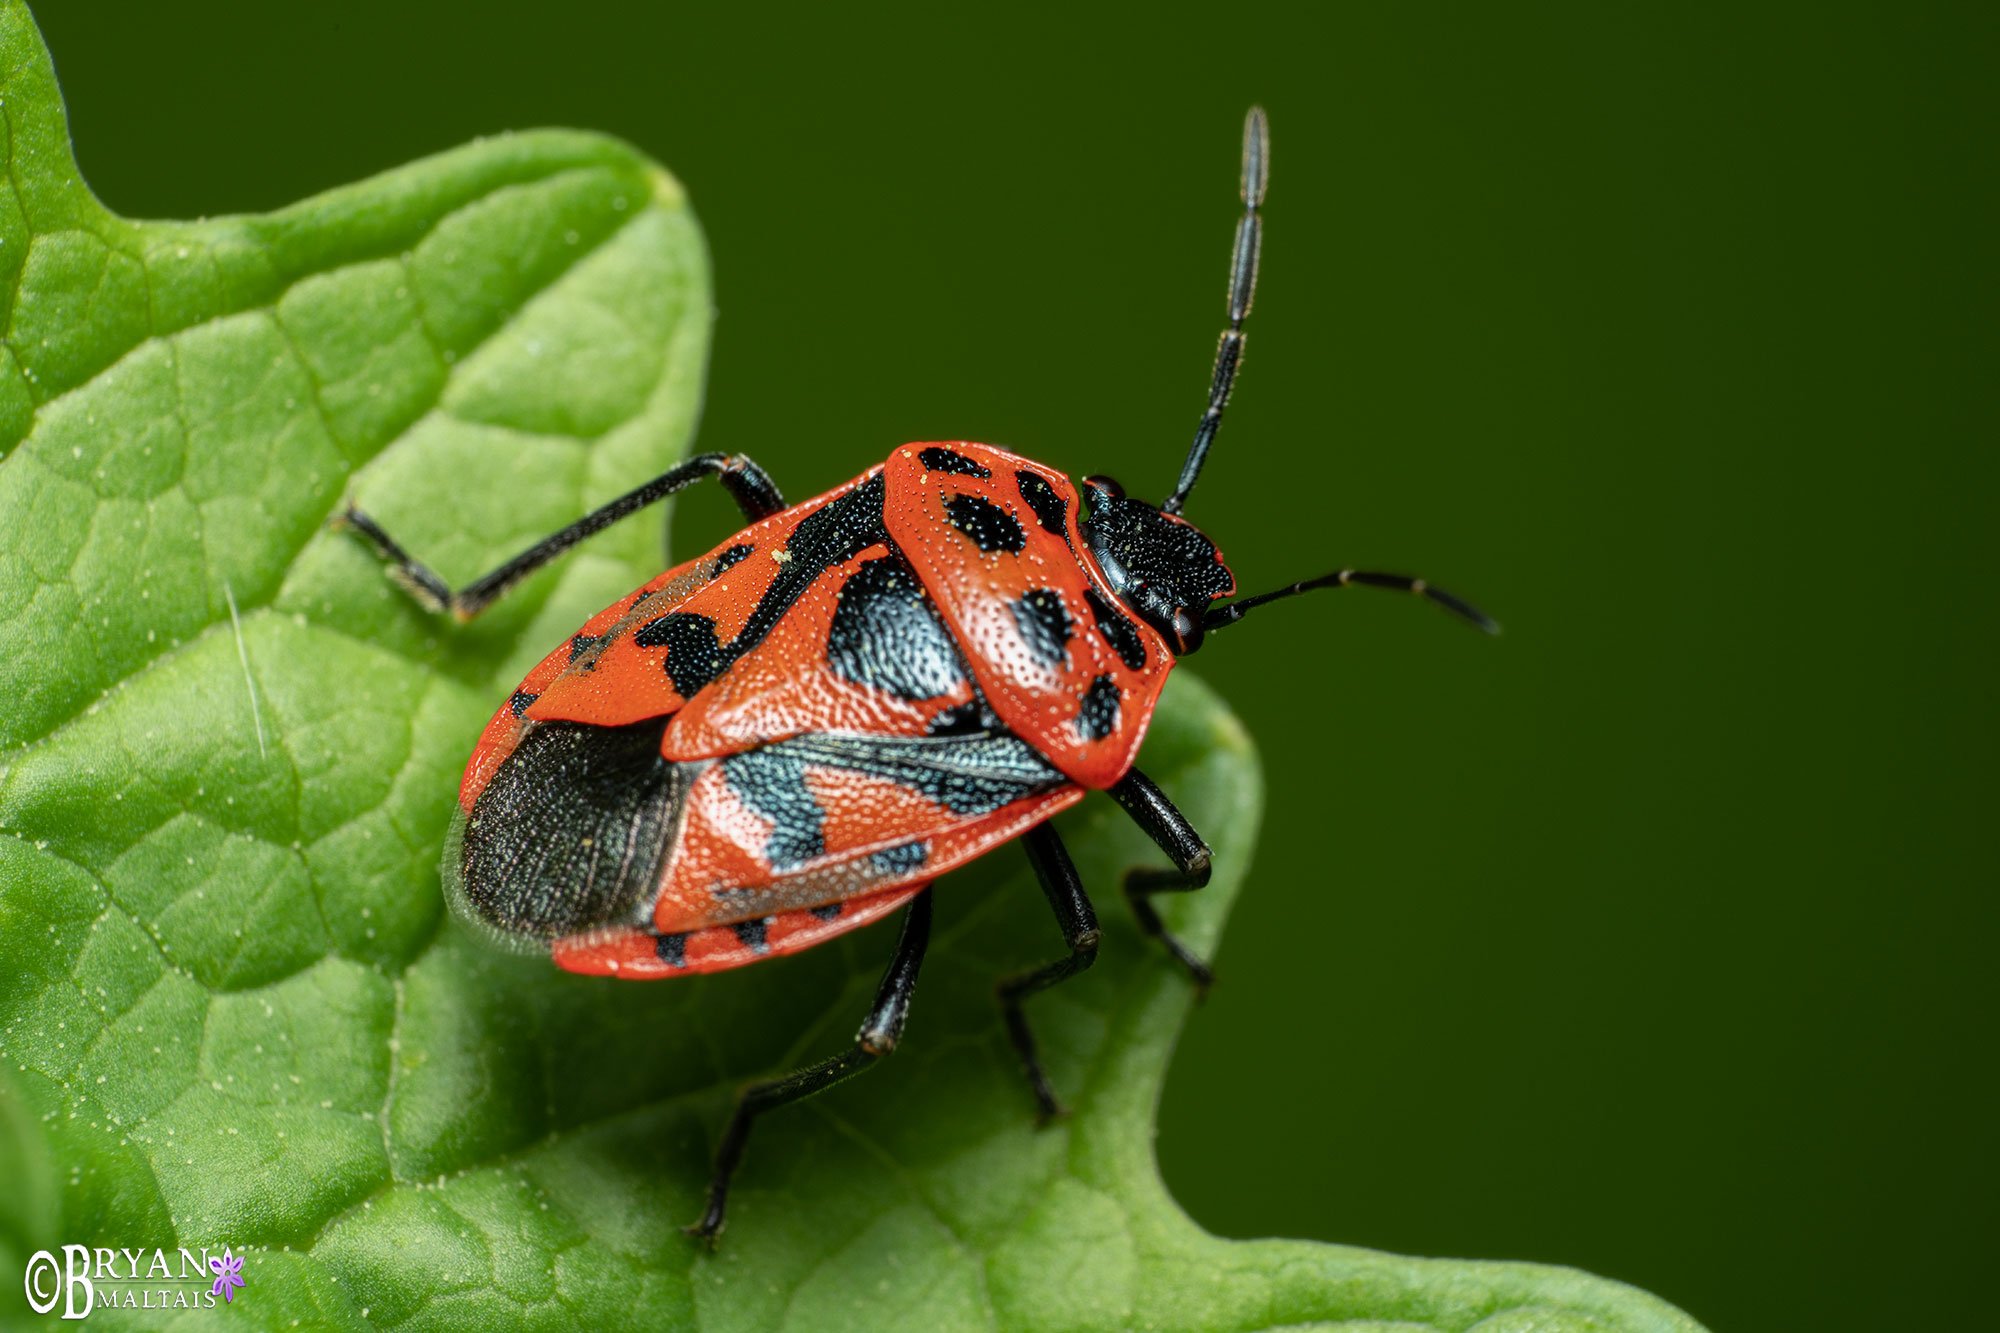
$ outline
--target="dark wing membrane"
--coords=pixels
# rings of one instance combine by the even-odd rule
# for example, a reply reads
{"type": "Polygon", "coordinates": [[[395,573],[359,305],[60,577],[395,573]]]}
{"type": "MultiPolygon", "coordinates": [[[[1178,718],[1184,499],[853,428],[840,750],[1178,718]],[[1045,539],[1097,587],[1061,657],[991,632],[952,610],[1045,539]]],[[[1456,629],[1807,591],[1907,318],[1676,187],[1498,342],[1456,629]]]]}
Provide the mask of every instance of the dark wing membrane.
{"type": "Polygon", "coordinates": [[[526,726],[526,713],[549,687],[604,642],[638,606],[651,600],[670,605],[712,580],[723,557],[713,552],[667,571],[599,613],[535,667],[491,719],[479,739],[462,777],[459,802],[462,813],[472,811],[487,783],[512,752],[526,726]]]}
{"type": "Polygon", "coordinates": [[[658,749],[666,718],[619,727],[599,727],[560,721],[531,726],[485,787],[463,824],[460,845],[447,859],[457,867],[453,906],[480,924],[505,935],[544,941],[631,917],[635,905],[650,900],[686,786],[685,769],[662,758],[658,749]]]}

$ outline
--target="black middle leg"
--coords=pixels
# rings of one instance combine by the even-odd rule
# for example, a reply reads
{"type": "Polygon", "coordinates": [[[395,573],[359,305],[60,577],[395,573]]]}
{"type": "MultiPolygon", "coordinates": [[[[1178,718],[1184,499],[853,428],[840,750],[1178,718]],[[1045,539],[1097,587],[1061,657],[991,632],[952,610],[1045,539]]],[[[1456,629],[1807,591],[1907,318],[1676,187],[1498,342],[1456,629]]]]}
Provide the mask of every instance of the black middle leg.
{"type": "Polygon", "coordinates": [[[1122,886],[1142,931],[1158,940],[1189,975],[1199,996],[1204,995],[1214,979],[1211,967],[1168,930],[1150,899],[1155,893],[1191,891],[1205,887],[1211,878],[1212,851],[1194,828],[1153,782],[1135,768],[1110,789],[1110,793],[1175,864],[1173,870],[1139,867],[1127,871],[1122,886]]]}
{"type": "Polygon", "coordinates": [[[858,1074],[894,1050],[904,1026],[917,977],[929,939],[932,913],[931,888],[925,887],[907,907],[897,949],[878,987],[877,995],[849,1051],[777,1079],[751,1084],[741,1094],[716,1156],[703,1215],[684,1231],[711,1243],[723,1227],[729,1187],[744,1151],[753,1122],[762,1113],[813,1095],[858,1074]]]}
{"type": "Polygon", "coordinates": [[[1051,824],[1042,823],[1023,835],[1022,843],[1071,950],[1069,956],[1048,965],[1004,979],[996,987],[1008,1032],[1032,1087],[1044,1123],[1065,1113],[1055,1096],[1040,1063],[1035,1039],[1020,1006],[1025,998],[1070,978],[1094,964],[1101,936],[1093,908],[1068,853],[1051,824]]]}

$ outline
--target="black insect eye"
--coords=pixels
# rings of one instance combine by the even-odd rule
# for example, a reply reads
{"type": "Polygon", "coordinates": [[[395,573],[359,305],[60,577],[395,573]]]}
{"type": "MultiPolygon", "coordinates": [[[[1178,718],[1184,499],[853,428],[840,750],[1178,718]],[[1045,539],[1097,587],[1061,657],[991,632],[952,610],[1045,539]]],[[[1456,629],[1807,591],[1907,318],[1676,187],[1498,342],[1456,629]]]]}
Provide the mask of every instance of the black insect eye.
{"type": "Polygon", "coordinates": [[[1094,490],[1101,491],[1113,498],[1124,498],[1126,494],[1124,487],[1114,478],[1101,474],[1085,477],[1084,485],[1094,490]]]}
{"type": "Polygon", "coordinates": [[[1198,649],[1204,637],[1205,629],[1201,619],[1192,615],[1185,608],[1177,608],[1173,614],[1172,627],[1178,643],[1176,651],[1178,655],[1185,655],[1198,649]]]}

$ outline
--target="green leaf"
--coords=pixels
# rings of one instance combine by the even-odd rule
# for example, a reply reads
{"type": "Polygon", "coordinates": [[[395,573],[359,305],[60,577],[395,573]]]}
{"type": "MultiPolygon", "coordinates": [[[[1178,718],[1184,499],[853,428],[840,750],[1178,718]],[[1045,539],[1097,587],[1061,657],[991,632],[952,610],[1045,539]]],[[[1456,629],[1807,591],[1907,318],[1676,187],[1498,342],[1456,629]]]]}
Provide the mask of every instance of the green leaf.
{"type": "MultiPolygon", "coordinates": [[[[10,177],[0,193],[0,451],[0,1179],[0,1254],[13,1270],[41,1246],[236,1247],[251,1252],[229,1327],[1254,1329],[1335,1321],[1350,1329],[1687,1330],[1693,1323],[1645,1293],[1565,1269],[1412,1259],[1299,1241],[1224,1242],[1201,1233],[1167,1198],[1151,1160],[1152,1107],[1190,991],[1109,897],[1101,962],[1031,1008],[1073,1118],[1041,1131],[996,1019],[992,979],[1059,951],[1055,929],[1018,856],[1004,852],[940,885],[937,938],[902,1052],[879,1071],[759,1126],[717,1254],[686,1239],[734,1085],[838,1048],[859,1018],[889,945],[889,927],[739,973],[646,985],[577,977],[473,945],[441,913],[436,864],[463,757],[493,705],[550,644],[659,566],[655,539],[641,522],[605,533],[467,629],[421,615],[327,519],[349,491],[447,577],[464,580],[683,453],[699,407],[711,307],[702,238],[674,179],[623,145],[590,134],[538,132],[484,141],[266,216],[139,224],[107,215],[78,179],[48,58],[23,6],[0,4],[0,103],[10,177]]],[[[1157,718],[1144,762],[1216,843],[1218,877],[1168,913],[1195,946],[1211,950],[1252,852],[1260,788],[1251,744],[1213,694],[1182,672],[1157,718]]],[[[1156,852],[1097,796],[1062,821],[1087,882],[1102,889],[1156,852]]],[[[135,1309],[94,1314],[111,1326],[154,1327],[135,1309]]]]}

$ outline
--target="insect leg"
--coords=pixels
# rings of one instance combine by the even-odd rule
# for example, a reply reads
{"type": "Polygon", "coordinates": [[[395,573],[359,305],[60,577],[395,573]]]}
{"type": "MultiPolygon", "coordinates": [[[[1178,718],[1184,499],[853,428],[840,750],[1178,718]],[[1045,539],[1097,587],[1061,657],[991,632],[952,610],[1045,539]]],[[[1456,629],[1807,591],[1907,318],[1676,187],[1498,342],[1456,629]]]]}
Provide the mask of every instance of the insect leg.
{"type": "Polygon", "coordinates": [[[896,952],[884,974],[873,1003],[856,1036],[855,1044],[846,1052],[777,1079],[751,1084],[742,1091],[716,1156],[703,1215],[684,1231],[711,1242],[723,1227],[729,1185],[742,1157],[753,1122],[762,1113],[816,1094],[867,1069],[894,1050],[903,1029],[919,971],[929,939],[932,913],[931,890],[927,887],[913,898],[906,910],[896,952]]]}
{"type": "Polygon", "coordinates": [[[350,504],[331,521],[335,528],[350,528],[364,536],[390,564],[388,574],[428,611],[449,612],[460,622],[470,620],[517,582],[600,530],[706,477],[716,475],[747,518],[753,522],[780,511],[785,505],[780,493],[764,470],[746,456],[708,453],[695,456],[550,535],[460,591],[453,591],[441,577],[412,557],[371,518],[350,504]]]}
{"type": "Polygon", "coordinates": [[[1201,996],[1214,980],[1210,967],[1167,929],[1149,898],[1155,893],[1193,891],[1206,886],[1211,876],[1211,849],[1182,814],[1150,779],[1135,768],[1109,790],[1111,795],[1175,864],[1172,870],[1136,866],[1126,872],[1122,886],[1142,930],[1159,941],[1187,973],[1201,996]]]}
{"type": "Polygon", "coordinates": [[[1018,1054],[1037,1101],[1043,1123],[1064,1113],[1040,1064],[1035,1040],[1020,1007],[1025,998],[1059,983],[1093,965],[1101,936],[1093,908],[1067,851],[1051,824],[1043,823],[1026,833],[1021,840],[1048,900],[1054,910],[1071,951],[1068,957],[1030,971],[1000,980],[996,988],[1009,1036],[1018,1054]]]}

